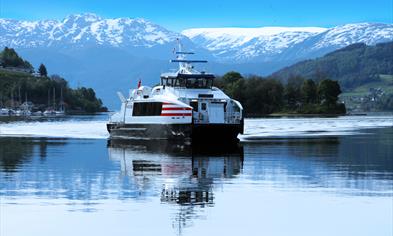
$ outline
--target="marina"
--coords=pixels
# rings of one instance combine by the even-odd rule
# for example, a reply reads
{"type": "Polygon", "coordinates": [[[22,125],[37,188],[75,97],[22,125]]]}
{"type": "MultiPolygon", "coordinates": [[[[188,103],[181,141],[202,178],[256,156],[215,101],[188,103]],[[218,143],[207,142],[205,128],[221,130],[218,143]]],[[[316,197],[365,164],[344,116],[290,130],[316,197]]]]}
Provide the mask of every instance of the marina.
{"type": "Polygon", "coordinates": [[[41,105],[37,106],[31,102],[27,100],[27,93],[25,96],[25,100],[26,101],[22,102],[20,94],[20,87],[19,90],[19,99],[15,101],[12,92],[10,101],[11,107],[0,107],[0,116],[7,116],[14,117],[12,116],[21,117],[43,117],[41,116],[49,117],[59,117],[65,115],[65,104],[63,100],[63,93],[61,88],[61,92],[60,99],[57,106],[56,99],[55,88],[53,88],[53,102],[50,101],[50,90],[48,90],[48,104],[46,108],[41,105]]]}

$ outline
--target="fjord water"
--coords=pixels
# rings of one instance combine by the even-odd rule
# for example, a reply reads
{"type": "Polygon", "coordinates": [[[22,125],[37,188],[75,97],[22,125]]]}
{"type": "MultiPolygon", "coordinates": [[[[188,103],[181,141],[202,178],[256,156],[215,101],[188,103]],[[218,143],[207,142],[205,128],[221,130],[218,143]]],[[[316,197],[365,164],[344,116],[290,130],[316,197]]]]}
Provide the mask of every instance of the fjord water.
{"type": "Polygon", "coordinates": [[[221,145],[211,144],[189,146],[181,143],[153,142],[108,142],[105,127],[106,116],[93,117],[73,117],[61,120],[17,121],[0,123],[0,235],[198,235],[393,235],[393,117],[373,117],[305,118],[259,119],[246,120],[246,134],[241,137],[242,143],[221,145]]]}

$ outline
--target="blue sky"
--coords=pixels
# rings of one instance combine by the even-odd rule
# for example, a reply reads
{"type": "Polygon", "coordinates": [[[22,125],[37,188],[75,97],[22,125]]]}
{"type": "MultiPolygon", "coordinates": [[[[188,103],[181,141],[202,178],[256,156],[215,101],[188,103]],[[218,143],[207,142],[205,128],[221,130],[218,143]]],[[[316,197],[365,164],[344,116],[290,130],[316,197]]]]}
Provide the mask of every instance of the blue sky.
{"type": "Polygon", "coordinates": [[[186,28],[199,27],[250,27],[273,26],[311,26],[330,27],[346,23],[367,22],[376,22],[393,23],[393,0],[326,0],[322,1],[316,0],[238,0],[216,1],[212,0],[184,1],[172,0],[173,1],[146,0],[135,1],[129,0],[30,0],[0,0],[0,17],[31,20],[42,19],[61,19],[70,14],[77,13],[91,12],[107,18],[124,17],[139,17],[148,19],[169,29],[179,31],[186,28]]]}

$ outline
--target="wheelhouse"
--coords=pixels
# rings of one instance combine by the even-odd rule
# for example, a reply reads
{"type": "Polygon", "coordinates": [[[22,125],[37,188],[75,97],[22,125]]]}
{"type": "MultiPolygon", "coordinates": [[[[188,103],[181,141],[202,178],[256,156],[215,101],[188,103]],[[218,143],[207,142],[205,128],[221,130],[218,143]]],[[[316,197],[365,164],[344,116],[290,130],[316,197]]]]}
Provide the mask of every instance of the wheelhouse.
{"type": "Polygon", "coordinates": [[[181,88],[196,89],[211,89],[213,85],[214,75],[210,74],[200,73],[202,74],[180,74],[172,75],[164,74],[161,78],[161,85],[164,86],[181,88]]]}

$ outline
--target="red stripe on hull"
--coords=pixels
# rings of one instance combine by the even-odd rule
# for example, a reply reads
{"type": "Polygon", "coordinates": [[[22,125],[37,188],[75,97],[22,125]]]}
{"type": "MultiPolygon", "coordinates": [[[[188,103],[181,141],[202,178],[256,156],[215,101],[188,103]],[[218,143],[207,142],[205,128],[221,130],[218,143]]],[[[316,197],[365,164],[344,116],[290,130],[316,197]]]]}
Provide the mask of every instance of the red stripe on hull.
{"type": "Polygon", "coordinates": [[[165,113],[161,114],[161,116],[190,116],[193,114],[189,113],[165,113]]]}
{"type": "Polygon", "coordinates": [[[178,107],[174,108],[176,107],[169,108],[163,107],[162,110],[192,110],[192,108],[178,107]]]}

